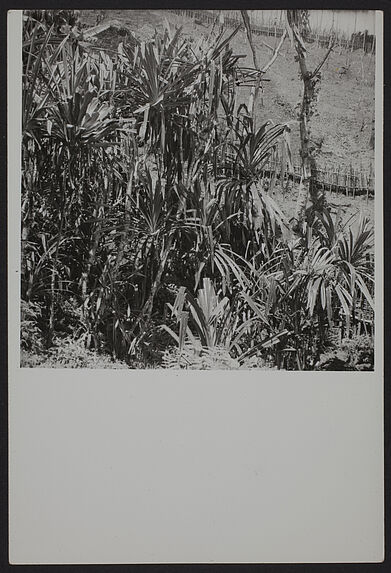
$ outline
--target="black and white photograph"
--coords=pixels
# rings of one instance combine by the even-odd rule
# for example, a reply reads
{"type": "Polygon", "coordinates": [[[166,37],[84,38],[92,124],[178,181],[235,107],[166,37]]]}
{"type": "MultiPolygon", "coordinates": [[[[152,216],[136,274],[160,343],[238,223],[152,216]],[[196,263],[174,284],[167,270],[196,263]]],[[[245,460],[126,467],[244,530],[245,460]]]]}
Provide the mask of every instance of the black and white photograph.
{"type": "Polygon", "coordinates": [[[387,193],[383,192],[383,78],[383,12],[379,10],[277,9],[270,3],[235,9],[198,9],[131,4],[124,9],[84,9],[82,4],[75,9],[10,9],[7,18],[7,143],[8,395],[9,561],[14,565],[43,564],[203,564],[380,563],[384,558],[384,291],[383,209],[387,217],[387,193]]]}
{"type": "Polygon", "coordinates": [[[225,369],[371,371],[374,367],[374,222],[375,72],[376,40],[374,11],[318,10],[36,10],[23,13],[23,62],[21,226],[21,366],[54,368],[225,369]]]}

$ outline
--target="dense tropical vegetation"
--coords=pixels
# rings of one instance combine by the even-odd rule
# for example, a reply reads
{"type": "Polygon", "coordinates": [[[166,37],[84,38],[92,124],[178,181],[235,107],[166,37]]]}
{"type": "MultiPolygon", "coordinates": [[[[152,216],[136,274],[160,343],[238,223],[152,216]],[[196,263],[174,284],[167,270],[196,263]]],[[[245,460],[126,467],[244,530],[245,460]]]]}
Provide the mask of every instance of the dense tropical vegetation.
{"type": "Polygon", "coordinates": [[[271,367],[294,369],[369,369],[373,367],[373,228],[364,217],[344,224],[332,217],[325,202],[308,208],[300,225],[293,225],[262,185],[262,169],[278,148],[290,165],[289,125],[274,124],[270,117],[256,123],[237,87],[255,76],[240,66],[240,58],[229,45],[234,33],[212,32],[208,38],[191,39],[169,29],[145,43],[129,36],[113,53],[84,42],[74,12],[25,13],[23,32],[22,205],[22,303],[21,330],[22,364],[29,365],[154,367],[210,368],[271,367]]]}

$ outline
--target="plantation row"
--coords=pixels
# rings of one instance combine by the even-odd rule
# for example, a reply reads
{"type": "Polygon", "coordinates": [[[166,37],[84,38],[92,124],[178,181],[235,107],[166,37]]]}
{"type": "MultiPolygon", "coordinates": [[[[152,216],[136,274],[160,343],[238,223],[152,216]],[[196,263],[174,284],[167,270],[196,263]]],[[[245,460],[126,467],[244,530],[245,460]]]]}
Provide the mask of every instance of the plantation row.
{"type": "Polygon", "coordinates": [[[373,309],[373,229],[364,217],[347,227],[331,217],[325,202],[322,210],[307,209],[305,219],[298,221],[294,231],[278,205],[262,189],[261,174],[278,145],[289,160],[289,126],[265,120],[258,124],[247,112],[247,102],[239,101],[235,83],[241,57],[233,53],[229,42],[237,31],[189,41],[176,29],[144,43],[130,37],[111,55],[80,42],[76,34],[62,35],[47,17],[25,15],[23,34],[22,304],[22,350],[43,355],[65,347],[65,343],[80,341],[90,350],[106,353],[135,367],[153,366],[194,368],[267,366],[292,369],[326,367],[353,369],[372,368],[371,342],[372,328],[360,319],[362,308],[373,309]],[[222,148],[228,149],[223,166],[217,162],[222,148]]]}

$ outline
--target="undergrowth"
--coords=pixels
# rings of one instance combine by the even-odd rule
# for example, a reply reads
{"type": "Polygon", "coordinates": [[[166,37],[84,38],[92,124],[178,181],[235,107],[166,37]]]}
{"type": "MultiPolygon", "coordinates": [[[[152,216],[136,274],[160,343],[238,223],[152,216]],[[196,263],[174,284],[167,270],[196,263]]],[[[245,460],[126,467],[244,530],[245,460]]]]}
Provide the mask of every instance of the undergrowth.
{"type": "Polygon", "coordinates": [[[69,338],[63,340],[57,340],[54,346],[48,350],[39,352],[35,351],[21,350],[21,367],[30,368],[38,367],[43,368],[80,368],[103,369],[125,369],[130,368],[123,362],[119,361],[115,361],[107,354],[100,354],[93,350],[88,350],[80,340],[73,340],[69,338]]]}

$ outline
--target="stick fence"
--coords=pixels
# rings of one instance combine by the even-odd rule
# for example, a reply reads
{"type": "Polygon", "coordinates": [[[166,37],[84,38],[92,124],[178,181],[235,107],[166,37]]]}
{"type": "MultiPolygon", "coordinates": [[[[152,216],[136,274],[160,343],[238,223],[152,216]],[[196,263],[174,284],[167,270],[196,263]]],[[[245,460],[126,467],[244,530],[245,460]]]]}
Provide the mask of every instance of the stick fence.
{"type": "MultiPolygon", "coordinates": [[[[323,48],[328,48],[333,38],[337,47],[351,51],[356,50],[362,50],[373,55],[376,47],[376,41],[375,37],[364,32],[363,34],[346,34],[340,31],[336,31],[317,29],[307,36],[308,43],[315,43],[323,48]]],[[[200,24],[207,25],[212,24],[217,21],[222,28],[229,28],[238,27],[244,28],[240,12],[239,10],[225,10],[221,11],[205,10],[181,10],[177,9],[169,11],[178,15],[190,18],[200,24]],[[223,16],[220,20],[220,12],[223,16]]],[[[256,35],[271,36],[277,38],[281,37],[284,31],[281,15],[279,19],[276,18],[265,21],[262,11],[258,16],[253,11],[249,11],[252,33],[256,35]]]]}
{"type": "MultiPolygon", "coordinates": [[[[343,194],[347,197],[366,196],[367,200],[375,195],[375,180],[373,167],[371,164],[367,171],[361,166],[358,168],[351,165],[347,166],[317,166],[316,172],[312,172],[312,183],[318,188],[330,193],[343,194]]],[[[289,181],[300,183],[302,175],[302,167],[300,163],[296,162],[289,168],[287,162],[284,166],[284,160],[277,151],[275,154],[263,167],[260,174],[263,178],[269,179],[272,188],[278,180],[284,189],[289,181]]],[[[222,176],[227,175],[226,166],[232,164],[222,152],[221,157],[215,159],[222,176]]]]}
{"type": "MultiPolygon", "coordinates": [[[[316,171],[312,176],[313,183],[322,190],[344,194],[348,197],[362,196],[373,197],[375,184],[373,168],[372,165],[369,170],[365,170],[361,167],[357,168],[351,166],[335,166],[331,167],[325,166],[319,166],[316,171]]],[[[282,180],[293,180],[296,182],[300,182],[302,171],[301,165],[296,163],[292,166],[292,170],[285,169],[281,167],[281,160],[277,158],[269,161],[265,166],[263,170],[264,176],[271,179],[276,175],[277,179],[282,180]]]]}

